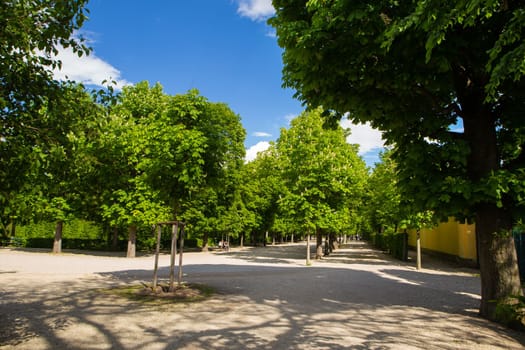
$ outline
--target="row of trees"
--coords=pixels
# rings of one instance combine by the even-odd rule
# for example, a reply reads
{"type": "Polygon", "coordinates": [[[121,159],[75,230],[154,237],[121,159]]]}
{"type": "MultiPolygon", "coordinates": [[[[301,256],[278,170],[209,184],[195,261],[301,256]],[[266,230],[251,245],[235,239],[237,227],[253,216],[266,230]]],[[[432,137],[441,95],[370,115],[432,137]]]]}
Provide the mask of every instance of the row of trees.
{"type": "MultiPolygon", "coordinates": [[[[481,315],[496,319],[496,304],[513,295],[522,295],[511,229],[522,217],[525,194],[524,162],[525,46],[524,42],[525,6],[522,1],[504,0],[448,1],[368,1],[273,0],[277,15],[270,20],[284,49],[284,85],[293,88],[310,109],[257,161],[242,167],[244,132],[237,116],[222,104],[211,103],[194,91],[178,96],[166,96],[159,85],[151,87],[144,83],[126,89],[116,100],[105,92],[94,99],[78,84],[53,81],[51,69],[61,64],[53,58],[59,46],[70,47],[80,55],[90,52],[72,33],[86,20],[85,1],[10,1],[0,5],[0,21],[4,30],[0,34],[0,212],[2,225],[34,216],[56,220],[59,243],[61,223],[73,214],[128,227],[132,243],[137,226],[173,217],[188,220],[204,235],[217,229],[240,233],[265,229],[277,231],[330,232],[356,225],[360,220],[381,225],[395,217],[417,222],[419,216],[395,212],[399,208],[469,219],[476,221],[482,284],[481,315]],[[374,203],[374,197],[360,198],[361,173],[366,173],[354,150],[339,147],[327,130],[338,134],[337,127],[318,129],[308,127],[307,120],[322,113],[315,107],[322,106],[328,125],[346,112],[355,121],[367,122],[384,131],[385,140],[393,147],[397,185],[406,203],[400,206],[389,186],[361,193],[382,193],[394,202],[390,210],[379,211],[354,205],[360,200],[374,203]],[[463,130],[452,129],[459,124],[463,130]]],[[[377,172],[368,183],[379,181],[377,172]]]]}
{"type": "Polygon", "coordinates": [[[339,126],[330,127],[325,125],[320,108],[304,113],[292,121],[289,129],[282,129],[280,137],[267,151],[260,153],[254,161],[245,165],[243,180],[240,189],[246,207],[254,219],[254,228],[261,232],[269,232],[283,236],[292,235],[299,238],[312,234],[317,235],[317,259],[322,256],[321,243],[323,235],[330,237],[341,233],[356,233],[365,198],[368,174],[365,164],[359,156],[357,146],[346,143],[348,132],[339,126]]]}
{"type": "MultiPolygon", "coordinates": [[[[227,212],[232,203],[235,184],[243,161],[245,132],[237,115],[223,103],[211,103],[194,90],[182,95],[170,96],[164,93],[160,85],[151,86],[144,82],[131,87],[126,87],[116,97],[107,94],[91,96],[81,86],[70,84],[63,86],[63,94],[56,100],[61,106],[51,105],[52,101],[45,101],[40,111],[40,118],[49,121],[48,129],[53,131],[48,138],[32,145],[27,161],[28,169],[24,174],[18,172],[17,179],[21,185],[12,189],[3,189],[3,222],[10,221],[13,228],[15,220],[56,220],[54,252],[60,252],[63,222],[74,217],[92,220],[112,228],[127,227],[129,232],[128,256],[134,256],[137,228],[171,220],[189,220],[200,233],[221,229],[219,217],[227,212]],[[100,96],[113,97],[110,104],[100,102],[100,96]]],[[[17,152],[10,138],[4,136],[3,145],[11,147],[17,152]]]]}
{"type": "Polygon", "coordinates": [[[128,255],[133,257],[137,232],[150,233],[150,226],[160,221],[183,220],[188,223],[187,231],[201,238],[205,249],[210,234],[227,233],[242,240],[247,233],[253,241],[262,240],[262,235],[317,234],[355,231],[359,222],[366,223],[361,211],[367,174],[363,163],[357,156],[355,147],[346,144],[344,131],[337,127],[323,128],[320,110],[313,110],[297,119],[271,148],[251,163],[243,165],[245,132],[238,117],[225,104],[209,102],[195,91],[173,97],[164,93],[160,85],[150,86],[145,81],[115,94],[112,88],[89,93],[84,87],[73,82],[60,82],[53,79],[52,70],[61,66],[55,55],[58,49],[70,47],[79,55],[90,54],[82,38],[73,35],[87,18],[86,1],[64,1],[57,5],[53,0],[7,2],[0,7],[2,22],[6,29],[0,35],[0,230],[4,236],[13,235],[17,225],[32,221],[54,221],[56,225],[54,251],[60,251],[63,223],[77,217],[99,223],[108,232],[128,231],[128,255]]]}

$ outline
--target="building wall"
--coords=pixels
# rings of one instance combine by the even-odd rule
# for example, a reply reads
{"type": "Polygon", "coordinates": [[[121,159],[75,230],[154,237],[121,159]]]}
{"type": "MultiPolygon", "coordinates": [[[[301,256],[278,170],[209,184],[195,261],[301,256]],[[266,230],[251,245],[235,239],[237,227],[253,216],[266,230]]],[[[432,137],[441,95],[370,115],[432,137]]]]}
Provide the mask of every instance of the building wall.
{"type": "MultiPolygon", "coordinates": [[[[421,230],[421,247],[424,249],[459,257],[459,258],[476,262],[477,256],[475,230],[475,225],[471,225],[457,222],[454,218],[450,218],[448,222],[441,223],[436,227],[432,229],[425,229],[421,230]]],[[[415,230],[410,230],[408,240],[410,246],[416,246],[416,239],[417,235],[415,230]]]]}

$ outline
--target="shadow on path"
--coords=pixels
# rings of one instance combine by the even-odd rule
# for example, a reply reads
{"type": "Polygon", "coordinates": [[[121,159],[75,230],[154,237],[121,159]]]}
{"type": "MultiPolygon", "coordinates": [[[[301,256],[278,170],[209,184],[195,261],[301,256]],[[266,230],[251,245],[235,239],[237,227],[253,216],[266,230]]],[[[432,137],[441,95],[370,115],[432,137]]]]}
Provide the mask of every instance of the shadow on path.
{"type": "MultiPolygon", "coordinates": [[[[419,272],[409,267],[393,264],[387,260],[379,262],[382,253],[375,253],[363,245],[350,246],[347,256],[342,251],[318,265],[310,267],[289,264],[299,258],[304,246],[292,245],[221,253],[224,257],[236,259],[237,263],[203,264],[188,264],[184,268],[186,282],[204,283],[216,289],[217,295],[203,303],[155,307],[100,292],[99,288],[151,280],[151,269],[128,269],[80,277],[68,283],[57,282],[40,285],[18,280],[16,274],[0,275],[3,287],[0,291],[0,344],[8,348],[65,349],[102,348],[123,349],[318,349],[521,349],[525,344],[524,335],[506,329],[477,317],[475,311],[479,302],[479,279],[474,276],[427,271],[419,272]],[[265,265],[253,264],[263,261],[265,265]]],[[[168,267],[160,267],[159,275],[164,283],[169,275],[168,267]]]]}

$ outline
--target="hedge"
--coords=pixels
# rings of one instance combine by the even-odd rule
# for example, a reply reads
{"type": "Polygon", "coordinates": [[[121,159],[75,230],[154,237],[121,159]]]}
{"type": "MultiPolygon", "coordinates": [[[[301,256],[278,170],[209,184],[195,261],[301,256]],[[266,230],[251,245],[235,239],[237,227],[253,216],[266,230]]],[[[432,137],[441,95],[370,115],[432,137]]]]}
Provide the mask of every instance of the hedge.
{"type": "Polygon", "coordinates": [[[370,235],[371,240],[373,245],[378,248],[390,254],[396,258],[403,261],[408,261],[408,237],[407,233],[375,233],[370,235]]]}

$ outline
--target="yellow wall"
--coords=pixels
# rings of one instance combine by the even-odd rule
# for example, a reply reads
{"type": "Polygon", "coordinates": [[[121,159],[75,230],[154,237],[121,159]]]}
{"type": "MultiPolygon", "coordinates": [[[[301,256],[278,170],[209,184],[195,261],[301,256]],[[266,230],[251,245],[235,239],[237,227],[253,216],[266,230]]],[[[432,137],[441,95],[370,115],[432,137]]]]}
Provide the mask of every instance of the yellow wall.
{"type": "MultiPolygon", "coordinates": [[[[421,247],[430,250],[460,257],[459,258],[477,261],[476,243],[475,234],[475,225],[464,224],[457,222],[454,218],[450,218],[448,222],[442,223],[432,229],[425,229],[421,230],[421,247]]],[[[410,229],[408,243],[412,246],[416,246],[416,231],[410,229]]]]}

